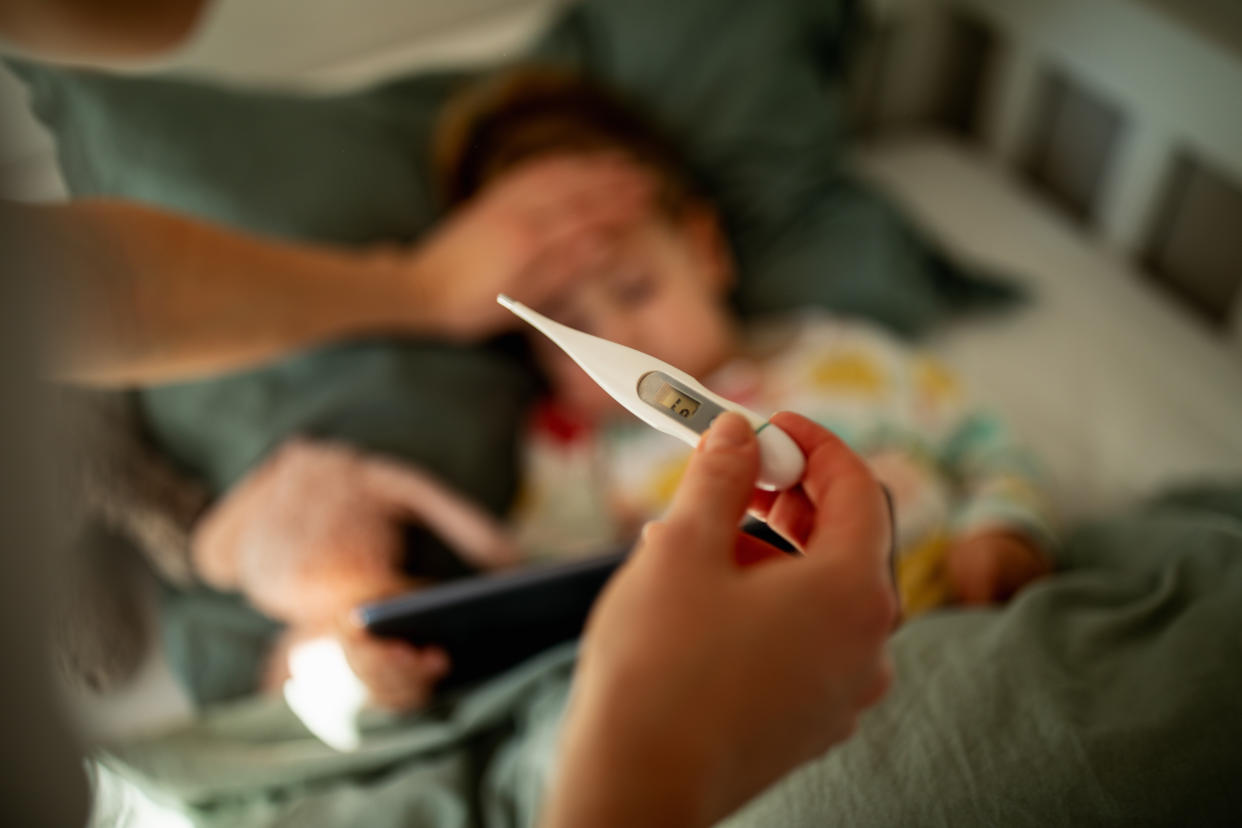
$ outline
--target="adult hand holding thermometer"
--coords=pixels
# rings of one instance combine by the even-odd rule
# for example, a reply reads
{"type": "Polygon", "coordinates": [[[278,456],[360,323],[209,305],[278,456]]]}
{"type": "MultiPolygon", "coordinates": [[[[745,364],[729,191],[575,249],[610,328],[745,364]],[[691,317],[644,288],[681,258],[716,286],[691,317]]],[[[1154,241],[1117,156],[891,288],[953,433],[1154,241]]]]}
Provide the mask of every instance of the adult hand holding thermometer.
{"type": "Polygon", "coordinates": [[[569,355],[590,377],[623,406],[650,426],[694,446],[716,417],[727,409],[742,414],[756,431],[760,450],[759,488],[770,491],[782,491],[798,484],[805,470],[805,458],[793,439],[778,427],[756,414],[708,390],[692,377],[667,363],[634,349],[577,330],[556,322],[501,293],[496,300],[545,335],[569,355]]]}

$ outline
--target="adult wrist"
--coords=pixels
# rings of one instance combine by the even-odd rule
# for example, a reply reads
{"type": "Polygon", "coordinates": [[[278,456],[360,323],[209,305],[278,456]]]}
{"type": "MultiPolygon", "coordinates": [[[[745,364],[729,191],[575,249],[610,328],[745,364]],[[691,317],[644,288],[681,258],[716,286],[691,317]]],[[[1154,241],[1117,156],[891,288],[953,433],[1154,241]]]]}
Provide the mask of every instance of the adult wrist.
{"type": "Polygon", "coordinates": [[[439,276],[435,271],[434,263],[420,251],[411,252],[407,249],[386,246],[362,252],[361,266],[365,286],[361,291],[361,314],[370,328],[402,331],[432,336],[444,336],[451,333],[443,306],[443,293],[438,284],[439,276]]]}
{"type": "Polygon", "coordinates": [[[629,717],[608,715],[615,706],[604,703],[592,710],[570,711],[559,768],[541,818],[541,828],[569,828],[586,824],[603,828],[638,825],[689,828],[711,825],[719,815],[713,815],[711,781],[719,756],[708,749],[714,742],[708,738],[696,738],[692,732],[645,726],[629,717]]]}

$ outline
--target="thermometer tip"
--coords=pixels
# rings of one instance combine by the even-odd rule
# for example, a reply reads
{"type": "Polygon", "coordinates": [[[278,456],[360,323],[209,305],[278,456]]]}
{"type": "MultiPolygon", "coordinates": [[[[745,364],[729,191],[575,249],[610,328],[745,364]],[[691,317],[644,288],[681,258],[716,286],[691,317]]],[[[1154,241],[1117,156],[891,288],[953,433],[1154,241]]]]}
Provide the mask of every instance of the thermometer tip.
{"type": "Polygon", "coordinates": [[[506,295],[502,293],[497,295],[497,302],[502,306],[512,311],[518,303],[506,295]]]}

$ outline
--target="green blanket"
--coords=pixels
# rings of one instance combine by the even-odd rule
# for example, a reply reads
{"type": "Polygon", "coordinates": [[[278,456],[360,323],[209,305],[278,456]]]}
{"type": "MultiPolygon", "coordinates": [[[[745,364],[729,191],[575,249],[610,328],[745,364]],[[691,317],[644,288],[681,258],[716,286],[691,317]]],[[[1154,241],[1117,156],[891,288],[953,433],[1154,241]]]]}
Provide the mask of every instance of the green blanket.
{"type": "MultiPolygon", "coordinates": [[[[855,738],[790,775],[727,822],[731,826],[1225,825],[1242,813],[1242,718],[1237,715],[1242,688],[1242,485],[1181,492],[1129,515],[1083,527],[1066,540],[1060,573],[1024,591],[1004,609],[940,611],[905,625],[892,639],[898,678],[887,700],[865,716],[855,738]]],[[[554,765],[556,735],[572,667],[572,648],[550,653],[417,719],[372,722],[359,752],[339,755],[311,738],[279,701],[255,700],[215,711],[191,726],[111,748],[104,761],[174,798],[202,825],[524,826],[533,824],[540,792],[554,765]]]]}

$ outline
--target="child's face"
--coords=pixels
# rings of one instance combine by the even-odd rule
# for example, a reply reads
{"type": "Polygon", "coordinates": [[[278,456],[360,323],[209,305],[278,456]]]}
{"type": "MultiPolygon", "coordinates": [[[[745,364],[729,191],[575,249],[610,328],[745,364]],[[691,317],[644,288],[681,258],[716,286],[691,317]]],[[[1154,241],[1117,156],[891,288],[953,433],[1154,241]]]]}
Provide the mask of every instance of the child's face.
{"type": "MultiPolygon", "coordinates": [[[[731,318],[723,299],[732,278],[731,262],[720,237],[715,218],[707,210],[690,209],[683,218],[672,219],[654,213],[635,223],[621,237],[611,240],[599,265],[584,273],[567,290],[539,310],[554,319],[575,328],[639,350],[663,360],[695,376],[703,376],[718,367],[729,356],[733,346],[731,318]]],[[[619,410],[618,405],[561,350],[543,337],[535,337],[536,354],[560,401],[588,420],[596,420],[619,410]]]]}

